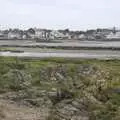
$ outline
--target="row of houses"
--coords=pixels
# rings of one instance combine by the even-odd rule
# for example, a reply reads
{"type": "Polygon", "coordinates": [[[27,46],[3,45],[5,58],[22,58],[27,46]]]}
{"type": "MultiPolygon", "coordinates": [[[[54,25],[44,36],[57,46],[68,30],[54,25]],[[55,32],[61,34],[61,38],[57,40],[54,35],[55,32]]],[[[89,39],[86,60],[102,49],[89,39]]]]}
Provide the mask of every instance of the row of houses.
{"type": "Polygon", "coordinates": [[[84,38],[88,40],[111,40],[115,39],[113,40],[117,39],[120,40],[120,30],[108,29],[99,29],[95,30],[88,30],[84,35],[83,33],[82,40],[84,38]]]}
{"type": "Polygon", "coordinates": [[[35,39],[46,40],[61,39],[69,38],[69,36],[60,32],[56,30],[49,30],[43,29],[31,28],[29,29],[25,31],[24,31],[17,29],[11,30],[13,29],[8,30],[0,31],[0,39],[35,39]]]}
{"type": "Polygon", "coordinates": [[[0,39],[29,39],[46,40],[63,40],[67,39],[68,40],[91,40],[108,39],[120,39],[120,31],[116,31],[112,29],[99,29],[95,30],[79,31],[70,31],[69,29],[63,30],[53,30],[41,29],[35,28],[31,28],[27,30],[12,29],[0,31],[0,39]]]}

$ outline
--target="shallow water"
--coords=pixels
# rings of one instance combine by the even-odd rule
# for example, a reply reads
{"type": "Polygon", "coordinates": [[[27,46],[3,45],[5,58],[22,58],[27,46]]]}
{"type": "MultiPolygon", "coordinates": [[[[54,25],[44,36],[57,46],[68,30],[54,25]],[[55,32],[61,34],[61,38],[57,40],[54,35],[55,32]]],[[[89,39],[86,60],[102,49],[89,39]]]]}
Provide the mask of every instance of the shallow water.
{"type": "Polygon", "coordinates": [[[79,58],[92,59],[96,58],[97,59],[110,59],[114,58],[115,59],[119,59],[120,57],[120,53],[115,54],[113,53],[110,54],[109,52],[109,54],[105,53],[101,53],[99,54],[94,52],[90,53],[91,52],[86,53],[88,52],[73,53],[64,53],[66,52],[62,53],[64,52],[59,53],[61,52],[57,53],[53,52],[49,53],[45,52],[40,53],[34,52],[30,52],[18,53],[4,52],[0,52],[0,56],[6,56],[19,57],[23,57],[38,58],[50,58],[55,57],[70,58],[79,58]]]}
{"type": "Polygon", "coordinates": [[[113,47],[120,48],[120,41],[76,41],[78,40],[74,41],[63,41],[59,43],[51,43],[41,42],[37,43],[39,42],[36,43],[36,41],[30,41],[26,40],[28,41],[22,40],[0,40],[0,45],[8,45],[12,46],[10,45],[16,46],[14,45],[21,46],[37,46],[35,45],[40,46],[61,46],[65,47],[63,46],[74,47],[113,47]]]}

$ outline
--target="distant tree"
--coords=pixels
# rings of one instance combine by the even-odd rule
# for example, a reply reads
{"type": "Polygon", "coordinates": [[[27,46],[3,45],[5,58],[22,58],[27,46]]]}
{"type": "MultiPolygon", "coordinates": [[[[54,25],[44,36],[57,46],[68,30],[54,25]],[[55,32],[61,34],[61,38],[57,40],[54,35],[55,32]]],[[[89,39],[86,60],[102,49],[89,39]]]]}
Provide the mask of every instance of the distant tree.
{"type": "Polygon", "coordinates": [[[97,31],[95,30],[87,30],[86,33],[88,34],[92,34],[97,31]]]}
{"type": "Polygon", "coordinates": [[[85,34],[85,32],[83,31],[79,31],[80,34],[85,34]]]}
{"type": "Polygon", "coordinates": [[[68,29],[63,30],[66,32],[70,32],[70,30],[68,29]]]}

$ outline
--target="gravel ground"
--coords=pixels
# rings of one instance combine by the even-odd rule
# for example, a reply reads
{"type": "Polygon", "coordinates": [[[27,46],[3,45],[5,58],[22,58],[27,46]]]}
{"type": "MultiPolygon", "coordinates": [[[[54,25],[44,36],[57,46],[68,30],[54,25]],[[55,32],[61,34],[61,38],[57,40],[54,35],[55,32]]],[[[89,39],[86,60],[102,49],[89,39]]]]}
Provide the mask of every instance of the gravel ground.
{"type": "Polygon", "coordinates": [[[0,120],[46,120],[47,112],[48,112],[47,109],[34,108],[22,105],[17,105],[17,103],[12,102],[8,100],[0,100],[0,120]]]}

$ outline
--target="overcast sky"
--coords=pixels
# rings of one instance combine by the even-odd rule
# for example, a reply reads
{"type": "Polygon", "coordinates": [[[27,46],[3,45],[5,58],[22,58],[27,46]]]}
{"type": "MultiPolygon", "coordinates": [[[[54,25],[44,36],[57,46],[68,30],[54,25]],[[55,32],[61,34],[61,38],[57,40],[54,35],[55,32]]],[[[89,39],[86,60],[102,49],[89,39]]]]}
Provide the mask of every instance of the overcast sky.
{"type": "Polygon", "coordinates": [[[120,0],[0,0],[0,24],[2,28],[15,27],[23,28],[34,27],[46,28],[57,29],[62,29],[69,28],[75,30],[80,29],[78,30],[86,29],[90,29],[100,27],[106,27],[104,28],[110,27],[117,26],[115,27],[120,27],[120,0]]]}

